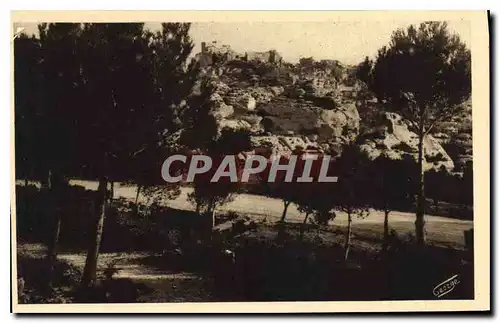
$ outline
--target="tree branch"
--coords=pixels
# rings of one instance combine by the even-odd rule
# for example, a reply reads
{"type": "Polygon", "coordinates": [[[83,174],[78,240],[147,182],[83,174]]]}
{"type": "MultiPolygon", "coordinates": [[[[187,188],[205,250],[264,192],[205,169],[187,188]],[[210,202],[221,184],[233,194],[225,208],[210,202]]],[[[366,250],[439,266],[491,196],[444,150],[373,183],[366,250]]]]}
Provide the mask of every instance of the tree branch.
{"type": "Polygon", "coordinates": [[[425,136],[430,133],[430,132],[433,128],[436,122],[435,120],[425,132],[424,135],[425,136]]]}
{"type": "Polygon", "coordinates": [[[410,122],[412,126],[418,129],[418,125],[415,121],[414,119],[413,121],[413,115],[411,116],[405,115],[405,114],[402,109],[401,113],[404,118],[410,122]]]}

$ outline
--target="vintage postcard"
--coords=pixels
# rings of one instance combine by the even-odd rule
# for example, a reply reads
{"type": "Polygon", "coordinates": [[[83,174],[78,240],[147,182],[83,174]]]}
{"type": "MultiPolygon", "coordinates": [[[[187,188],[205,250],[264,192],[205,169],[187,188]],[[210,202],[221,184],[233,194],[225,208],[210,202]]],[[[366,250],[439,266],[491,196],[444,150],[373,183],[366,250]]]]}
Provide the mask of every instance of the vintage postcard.
{"type": "Polygon", "coordinates": [[[12,12],[12,162],[12,308],[15,313],[33,312],[278,313],[349,312],[490,311],[489,29],[487,12],[474,11],[240,12],[82,12],[12,12]]]}

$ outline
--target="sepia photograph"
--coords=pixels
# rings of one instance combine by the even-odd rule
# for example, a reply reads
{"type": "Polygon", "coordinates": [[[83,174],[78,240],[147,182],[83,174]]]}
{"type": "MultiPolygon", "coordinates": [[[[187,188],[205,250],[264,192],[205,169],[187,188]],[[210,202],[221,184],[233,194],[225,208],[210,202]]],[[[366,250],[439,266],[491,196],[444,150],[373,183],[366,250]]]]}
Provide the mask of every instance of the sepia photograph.
{"type": "Polygon", "coordinates": [[[409,301],[423,301],[413,310],[489,310],[490,295],[489,126],[489,68],[488,17],[486,12],[399,12],[259,14],[238,12],[157,14],[91,15],[61,12],[49,19],[47,13],[12,14],[13,167],[12,200],[12,301],[15,312],[58,312],[105,311],[112,308],[119,312],[228,312],[227,303],[253,305],[240,312],[315,312],[356,311],[413,311],[409,301]]]}

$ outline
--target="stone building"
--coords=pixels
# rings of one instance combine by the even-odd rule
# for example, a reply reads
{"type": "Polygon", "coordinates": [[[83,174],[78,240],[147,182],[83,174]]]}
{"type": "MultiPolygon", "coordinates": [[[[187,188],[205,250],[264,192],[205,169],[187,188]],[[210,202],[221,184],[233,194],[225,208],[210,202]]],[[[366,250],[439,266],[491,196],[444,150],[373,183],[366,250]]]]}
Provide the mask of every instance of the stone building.
{"type": "Polygon", "coordinates": [[[252,61],[256,61],[264,63],[269,63],[281,65],[282,61],[282,56],[275,50],[271,50],[263,52],[247,52],[243,54],[238,53],[231,49],[230,45],[219,45],[216,40],[210,43],[204,42],[201,43],[201,52],[196,55],[196,57],[202,67],[213,65],[217,59],[222,59],[225,61],[237,60],[252,61]]]}
{"type": "Polygon", "coordinates": [[[222,59],[226,61],[237,59],[240,57],[235,51],[233,51],[229,45],[219,45],[216,40],[210,43],[202,42],[201,45],[201,53],[197,54],[198,60],[202,67],[209,66],[215,63],[217,59],[222,59]]]}
{"type": "Polygon", "coordinates": [[[249,61],[256,61],[264,63],[270,63],[274,64],[281,65],[282,61],[282,58],[280,54],[275,50],[268,50],[270,51],[260,52],[246,52],[245,58],[249,61]]]}

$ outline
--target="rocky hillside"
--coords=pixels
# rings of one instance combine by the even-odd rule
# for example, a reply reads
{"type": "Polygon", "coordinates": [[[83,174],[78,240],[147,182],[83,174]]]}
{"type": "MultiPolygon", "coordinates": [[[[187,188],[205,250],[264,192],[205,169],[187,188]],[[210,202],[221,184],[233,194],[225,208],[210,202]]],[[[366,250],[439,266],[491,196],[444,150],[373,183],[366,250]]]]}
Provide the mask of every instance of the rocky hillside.
{"type": "MultiPolygon", "coordinates": [[[[355,142],[371,158],[375,158],[383,152],[394,158],[400,158],[408,154],[416,158],[417,150],[417,135],[411,129],[410,125],[398,114],[386,112],[353,76],[352,68],[343,65],[335,61],[320,64],[308,62],[307,66],[244,60],[234,59],[215,66],[204,66],[205,77],[211,78],[216,90],[210,99],[212,108],[211,114],[216,118],[219,130],[230,128],[250,132],[254,148],[265,147],[283,152],[289,152],[298,148],[338,154],[344,144],[355,142]]],[[[426,139],[424,146],[427,169],[445,169],[449,171],[460,171],[467,161],[472,159],[470,108],[469,102],[468,111],[449,122],[441,125],[426,139]]]]}

